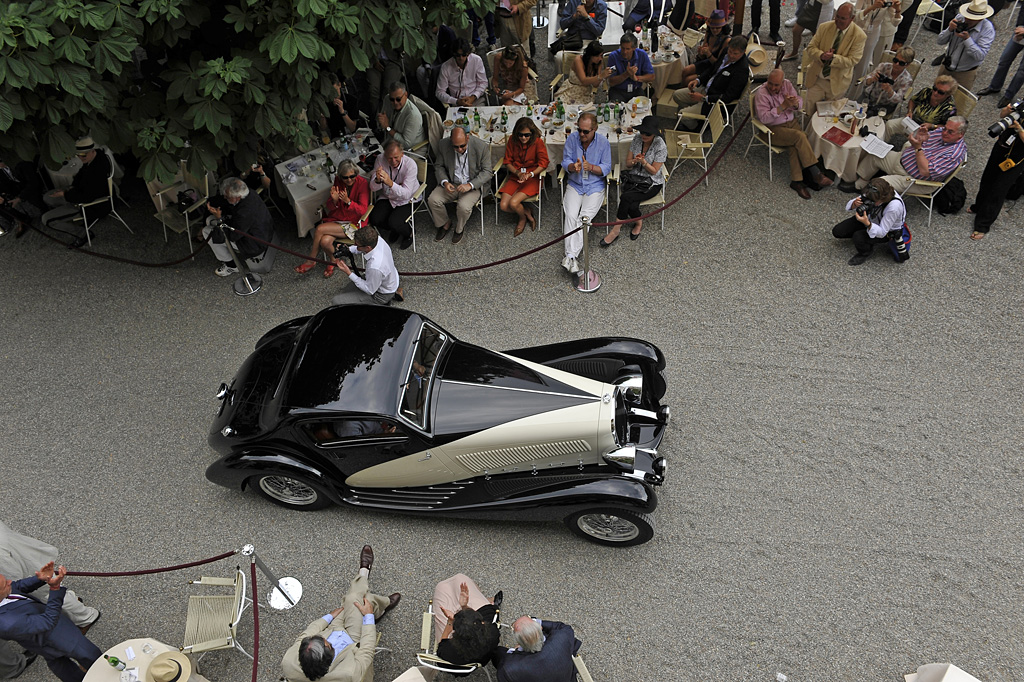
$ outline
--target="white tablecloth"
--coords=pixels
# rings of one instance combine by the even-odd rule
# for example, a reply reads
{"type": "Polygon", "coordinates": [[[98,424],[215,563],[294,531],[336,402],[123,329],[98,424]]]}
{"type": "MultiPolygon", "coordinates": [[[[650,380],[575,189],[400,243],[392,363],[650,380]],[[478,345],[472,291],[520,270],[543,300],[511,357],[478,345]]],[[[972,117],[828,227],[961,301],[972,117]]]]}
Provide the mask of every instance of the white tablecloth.
{"type": "MultiPolygon", "coordinates": [[[[149,665],[157,654],[178,650],[176,647],[171,647],[155,639],[140,638],[125,641],[118,644],[105,651],[105,655],[114,656],[124,662],[127,669],[137,668],[138,678],[141,682],[145,680],[149,665]],[[154,654],[150,655],[143,652],[143,646],[148,643],[153,648],[154,654]],[[126,651],[128,647],[132,648],[136,657],[132,660],[128,660],[126,651]]],[[[91,665],[82,682],[119,682],[121,672],[110,666],[106,659],[101,657],[91,665]]]]}
{"type": "Polygon", "coordinates": [[[330,195],[330,188],[334,181],[334,176],[328,177],[327,170],[322,167],[328,153],[336,167],[344,159],[357,159],[362,154],[369,154],[380,150],[377,141],[369,131],[360,129],[352,137],[351,149],[345,151],[338,149],[334,143],[324,146],[278,164],[275,168],[275,179],[279,193],[287,198],[293,209],[296,219],[298,236],[302,238],[314,229],[319,220],[318,211],[326,202],[330,195]],[[289,173],[293,173],[298,177],[294,183],[286,183],[285,179],[289,173]],[[306,165],[310,167],[313,177],[308,177],[301,172],[306,165]],[[366,141],[370,141],[370,147],[364,146],[366,141]]]}
{"type": "MultiPolygon", "coordinates": [[[[842,179],[849,182],[856,180],[856,168],[865,152],[859,147],[864,138],[857,133],[841,147],[821,137],[834,125],[849,132],[849,125],[841,122],[834,123],[832,117],[824,117],[813,114],[805,132],[815,154],[823,159],[825,168],[833,171],[842,179]]],[[[873,134],[882,137],[884,129],[884,121],[878,117],[873,117],[866,120],[865,124],[873,134]]]]}

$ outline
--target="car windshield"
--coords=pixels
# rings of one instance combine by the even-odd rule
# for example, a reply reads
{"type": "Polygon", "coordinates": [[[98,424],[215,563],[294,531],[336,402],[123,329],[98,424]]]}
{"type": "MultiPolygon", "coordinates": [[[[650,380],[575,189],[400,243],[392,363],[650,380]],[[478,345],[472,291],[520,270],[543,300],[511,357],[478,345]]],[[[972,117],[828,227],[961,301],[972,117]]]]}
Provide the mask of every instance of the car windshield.
{"type": "Polygon", "coordinates": [[[406,380],[402,387],[400,403],[400,416],[422,429],[426,429],[426,418],[431,385],[436,371],[436,362],[447,339],[446,335],[437,327],[424,323],[421,328],[419,337],[414,345],[406,380]]]}

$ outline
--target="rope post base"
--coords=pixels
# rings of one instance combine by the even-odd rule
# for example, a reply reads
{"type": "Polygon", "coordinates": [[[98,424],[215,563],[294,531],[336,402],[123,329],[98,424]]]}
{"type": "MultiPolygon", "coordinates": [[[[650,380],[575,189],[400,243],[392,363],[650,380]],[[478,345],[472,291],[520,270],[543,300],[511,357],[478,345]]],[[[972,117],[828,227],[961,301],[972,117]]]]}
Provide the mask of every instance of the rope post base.
{"type": "Polygon", "coordinates": [[[542,4],[544,5],[543,9],[548,8],[546,3],[537,2],[535,10],[535,16],[533,20],[533,29],[541,29],[547,27],[549,22],[547,18],[543,16],[541,12],[542,8],[542,4]]]}
{"type": "Polygon", "coordinates": [[[599,275],[590,268],[589,257],[589,242],[590,218],[586,216],[582,216],[583,248],[583,267],[581,271],[573,275],[573,285],[576,290],[582,293],[588,293],[597,291],[601,285],[601,279],[599,275]]]}
{"type": "Polygon", "coordinates": [[[237,253],[228,238],[227,230],[232,228],[221,222],[219,226],[224,236],[225,242],[224,242],[231,254],[237,270],[242,273],[240,277],[235,280],[232,285],[234,293],[239,296],[248,296],[257,293],[260,289],[262,285],[262,278],[258,274],[250,272],[246,264],[241,261],[237,253]]]}
{"type": "Polygon", "coordinates": [[[242,556],[252,556],[252,561],[268,579],[272,581],[275,585],[267,597],[269,606],[276,610],[285,610],[294,607],[301,598],[303,590],[300,581],[293,577],[277,578],[256,553],[253,544],[246,544],[241,551],[242,556]]]}

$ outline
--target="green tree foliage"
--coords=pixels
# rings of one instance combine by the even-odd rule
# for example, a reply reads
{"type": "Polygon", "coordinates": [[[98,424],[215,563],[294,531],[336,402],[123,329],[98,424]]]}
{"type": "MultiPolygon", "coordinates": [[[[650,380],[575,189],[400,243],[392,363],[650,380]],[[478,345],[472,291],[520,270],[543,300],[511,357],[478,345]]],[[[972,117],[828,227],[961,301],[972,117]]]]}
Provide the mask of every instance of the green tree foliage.
{"type": "Polygon", "coordinates": [[[140,161],[142,178],[169,180],[183,158],[194,173],[216,167],[219,158],[231,156],[240,168],[255,160],[252,142],[258,137],[277,155],[304,144],[313,133],[299,115],[308,107],[310,118],[324,112],[333,94],[327,72],[350,75],[370,68],[371,58],[382,49],[405,52],[413,61],[434,59],[436,46],[430,27],[441,24],[465,25],[465,10],[491,4],[488,0],[359,0],[233,0],[232,4],[215,0],[34,0],[30,2],[0,2],[0,147],[6,155],[29,160],[38,155],[46,165],[56,168],[74,151],[74,140],[88,133],[117,152],[131,151],[140,161]]]}

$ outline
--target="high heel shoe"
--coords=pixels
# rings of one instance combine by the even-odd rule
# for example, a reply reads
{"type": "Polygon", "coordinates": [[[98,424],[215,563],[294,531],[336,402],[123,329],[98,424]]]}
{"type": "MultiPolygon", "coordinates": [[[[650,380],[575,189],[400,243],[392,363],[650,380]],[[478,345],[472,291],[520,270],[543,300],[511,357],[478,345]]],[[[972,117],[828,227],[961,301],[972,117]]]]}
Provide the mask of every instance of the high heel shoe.
{"type": "Polygon", "coordinates": [[[306,274],[310,271],[315,267],[315,262],[311,261],[306,261],[299,265],[294,268],[295,272],[299,274],[306,274]]]}
{"type": "Polygon", "coordinates": [[[526,218],[530,225],[532,231],[536,231],[537,229],[536,219],[535,218],[530,210],[527,210],[525,213],[526,218]]]}
{"type": "Polygon", "coordinates": [[[332,277],[336,268],[336,265],[328,265],[325,269],[323,276],[326,279],[332,277]]]}
{"type": "Polygon", "coordinates": [[[493,606],[494,604],[495,609],[500,610],[501,605],[503,601],[503,591],[499,590],[495,595],[492,600],[493,606]]]}

